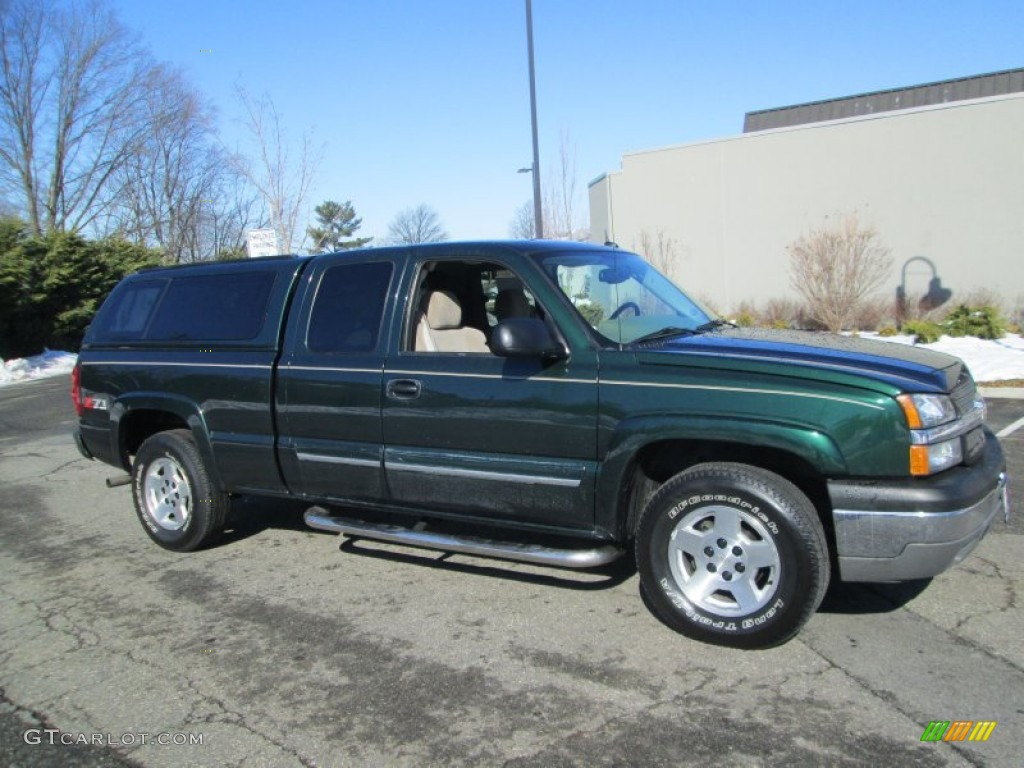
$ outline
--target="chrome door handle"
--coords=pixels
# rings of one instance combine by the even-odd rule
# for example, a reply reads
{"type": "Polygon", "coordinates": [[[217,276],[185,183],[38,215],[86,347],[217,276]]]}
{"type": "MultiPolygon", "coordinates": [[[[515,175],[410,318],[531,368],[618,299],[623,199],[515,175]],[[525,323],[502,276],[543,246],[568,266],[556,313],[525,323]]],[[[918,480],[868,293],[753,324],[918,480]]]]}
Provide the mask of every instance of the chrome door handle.
{"type": "Polygon", "coordinates": [[[421,384],[419,381],[410,379],[396,379],[388,382],[386,386],[386,394],[388,398],[399,400],[408,400],[418,398],[421,393],[421,384]]]}

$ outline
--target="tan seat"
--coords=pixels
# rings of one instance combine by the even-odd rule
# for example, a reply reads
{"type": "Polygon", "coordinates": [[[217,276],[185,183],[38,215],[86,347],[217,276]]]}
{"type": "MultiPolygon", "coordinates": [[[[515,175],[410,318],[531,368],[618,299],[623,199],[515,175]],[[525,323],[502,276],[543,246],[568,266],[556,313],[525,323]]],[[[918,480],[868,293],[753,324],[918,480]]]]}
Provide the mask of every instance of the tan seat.
{"type": "Polygon", "coordinates": [[[484,333],[478,329],[462,325],[462,309],[453,293],[446,291],[433,291],[428,297],[425,310],[417,323],[415,347],[416,351],[444,352],[489,352],[484,333]]]}

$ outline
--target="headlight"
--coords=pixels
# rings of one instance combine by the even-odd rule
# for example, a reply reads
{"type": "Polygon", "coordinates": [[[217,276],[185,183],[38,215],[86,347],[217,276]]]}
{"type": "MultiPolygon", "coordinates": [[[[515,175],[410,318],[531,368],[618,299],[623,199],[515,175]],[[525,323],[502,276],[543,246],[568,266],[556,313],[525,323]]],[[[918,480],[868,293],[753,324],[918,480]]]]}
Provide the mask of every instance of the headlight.
{"type": "Polygon", "coordinates": [[[969,419],[959,418],[952,399],[945,395],[923,394],[904,394],[897,397],[910,429],[910,449],[909,453],[910,473],[915,476],[927,476],[960,464],[963,459],[963,449],[960,435],[980,422],[980,410],[973,409],[969,419]]]}
{"type": "Polygon", "coordinates": [[[911,474],[917,476],[930,475],[960,464],[963,460],[962,445],[960,437],[930,445],[913,445],[910,449],[910,464],[911,474]]]}
{"type": "Polygon", "coordinates": [[[945,424],[954,421],[957,417],[956,409],[951,399],[945,395],[917,394],[905,394],[897,397],[907,419],[908,425],[911,429],[927,429],[945,424]]]}

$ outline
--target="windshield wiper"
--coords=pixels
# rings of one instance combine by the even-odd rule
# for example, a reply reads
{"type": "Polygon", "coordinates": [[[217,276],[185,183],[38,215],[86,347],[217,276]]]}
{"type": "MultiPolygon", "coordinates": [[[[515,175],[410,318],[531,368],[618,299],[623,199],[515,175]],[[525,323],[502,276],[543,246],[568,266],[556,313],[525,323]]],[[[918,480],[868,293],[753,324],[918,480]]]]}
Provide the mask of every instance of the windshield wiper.
{"type": "Polygon", "coordinates": [[[734,328],[738,327],[735,323],[722,319],[714,319],[699,326],[695,329],[695,333],[702,333],[712,331],[724,326],[729,326],[734,328]]]}
{"type": "Polygon", "coordinates": [[[693,329],[674,327],[666,327],[659,330],[642,336],[632,341],[631,344],[640,344],[646,342],[654,341],[675,336],[684,335],[691,335],[695,333],[693,329]]]}

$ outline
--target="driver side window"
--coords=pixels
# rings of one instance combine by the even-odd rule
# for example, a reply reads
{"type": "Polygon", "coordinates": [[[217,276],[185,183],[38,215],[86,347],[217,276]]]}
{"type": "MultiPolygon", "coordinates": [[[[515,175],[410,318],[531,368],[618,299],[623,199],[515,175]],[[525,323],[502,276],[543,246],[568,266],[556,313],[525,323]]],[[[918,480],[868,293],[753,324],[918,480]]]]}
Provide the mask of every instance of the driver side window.
{"type": "Polygon", "coordinates": [[[532,293],[528,290],[514,273],[502,267],[481,270],[481,283],[487,300],[486,304],[488,321],[491,331],[500,322],[512,318],[538,318],[543,316],[532,293]]]}
{"type": "Polygon", "coordinates": [[[405,350],[415,352],[460,354],[491,353],[488,344],[493,330],[500,321],[515,317],[543,317],[543,313],[532,294],[512,271],[497,263],[462,261],[439,261],[424,264],[419,277],[416,302],[406,339],[405,350]]]}

